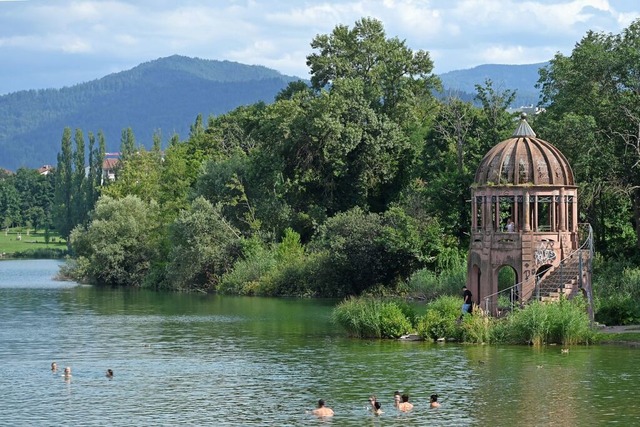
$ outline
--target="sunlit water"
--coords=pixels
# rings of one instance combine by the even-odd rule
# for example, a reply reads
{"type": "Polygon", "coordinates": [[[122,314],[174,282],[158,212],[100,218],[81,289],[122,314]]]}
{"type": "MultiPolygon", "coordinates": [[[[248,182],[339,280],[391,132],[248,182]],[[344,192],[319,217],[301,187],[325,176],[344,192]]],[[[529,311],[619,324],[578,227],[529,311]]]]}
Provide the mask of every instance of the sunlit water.
{"type": "Polygon", "coordinates": [[[59,265],[54,261],[4,261],[0,263],[0,425],[157,426],[187,425],[238,426],[250,425],[273,426],[317,425],[356,426],[430,425],[439,426],[574,426],[611,424],[640,425],[639,386],[640,350],[623,347],[602,346],[572,347],[566,355],[559,348],[499,347],[347,339],[328,322],[334,301],[273,299],[191,295],[100,289],[51,280],[59,265]],[[415,407],[411,413],[401,415],[391,407],[394,390],[408,392],[415,407]],[[337,413],[332,420],[319,420],[308,413],[320,397],[337,413]],[[369,394],[376,394],[382,402],[384,414],[375,418],[367,407],[369,394]],[[442,408],[428,409],[429,394],[439,393],[442,408]],[[68,382],[60,375],[64,366],[71,366],[73,376],[68,382]],[[55,359],[61,371],[53,374],[48,367],[55,359]],[[103,375],[108,367],[116,373],[111,381],[103,375]]]}

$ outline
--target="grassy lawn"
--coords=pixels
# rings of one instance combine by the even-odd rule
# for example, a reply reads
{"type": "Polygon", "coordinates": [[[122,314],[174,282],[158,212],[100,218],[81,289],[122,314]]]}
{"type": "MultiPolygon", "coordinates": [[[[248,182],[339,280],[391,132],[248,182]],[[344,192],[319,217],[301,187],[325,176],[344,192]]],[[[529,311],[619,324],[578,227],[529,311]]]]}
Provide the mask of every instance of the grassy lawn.
{"type": "Polygon", "coordinates": [[[21,232],[17,229],[10,229],[8,232],[4,230],[0,231],[0,255],[6,257],[12,254],[31,250],[48,248],[53,249],[66,249],[66,242],[56,234],[50,232],[50,244],[45,243],[45,239],[44,232],[40,231],[35,233],[31,230],[28,236],[25,229],[21,232]]]}

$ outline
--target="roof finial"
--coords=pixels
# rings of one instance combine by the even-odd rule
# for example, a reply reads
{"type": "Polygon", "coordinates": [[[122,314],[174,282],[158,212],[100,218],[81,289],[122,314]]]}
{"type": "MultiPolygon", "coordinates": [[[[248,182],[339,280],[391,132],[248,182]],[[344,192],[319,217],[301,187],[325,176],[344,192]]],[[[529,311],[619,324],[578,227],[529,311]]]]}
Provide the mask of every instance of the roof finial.
{"type": "Polygon", "coordinates": [[[512,137],[536,137],[535,133],[526,120],[527,114],[523,111],[520,116],[521,118],[520,122],[517,128],[512,135],[512,137]]]}

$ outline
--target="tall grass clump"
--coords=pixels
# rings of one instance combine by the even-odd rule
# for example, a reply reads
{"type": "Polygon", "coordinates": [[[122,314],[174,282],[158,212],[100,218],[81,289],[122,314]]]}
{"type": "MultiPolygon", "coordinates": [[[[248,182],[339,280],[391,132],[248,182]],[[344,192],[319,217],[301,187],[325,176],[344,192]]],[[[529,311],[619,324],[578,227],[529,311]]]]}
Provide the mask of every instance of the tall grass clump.
{"type": "Polygon", "coordinates": [[[595,335],[591,327],[591,323],[587,313],[586,302],[583,297],[576,297],[571,300],[562,297],[558,303],[551,304],[550,310],[551,328],[548,342],[567,345],[580,344],[586,344],[593,342],[595,335]]]}
{"type": "Polygon", "coordinates": [[[496,342],[496,336],[494,332],[496,327],[497,321],[495,318],[486,315],[479,310],[475,310],[472,315],[465,315],[461,324],[462,334],[462,341],[468,343],[482,344],[483,343],[491,343],[496,342]]]}
{"type": "Polygon", "coordinates": [[[396,302],[390,301],[383,301],[375,299],[363,297],[349,297],[335,307],[332,314],[332,321],[345,329],[350,336],[362,338],[397,338],[411,331],[412,325],[400,306],[396,302]]]}
{"type": "Polygon", "coordinates": [[[428,303],[426,307],[426,314],[417,319],[417,332],[422,338],[434,340],[441,338],[455,340],[462,340],[462,330],[461,325],[457,322],[461,312],[461,300],[459,297],[447,296],[442,296],[428,303]]]}
{"type": "Polygon", "coordinates": [[[522,309],[514,311],[507,319],[506,324],[507,329],[504,338],[507,342],[518,344],[530,344],[537,346],[554,343],[559,344],[571,344],[588,343],[593,341],[594,334],[590,327],[590,321],[583,302],[577,298],[571,301],[562,298],[559,302],[534,302],[522,309]]]}

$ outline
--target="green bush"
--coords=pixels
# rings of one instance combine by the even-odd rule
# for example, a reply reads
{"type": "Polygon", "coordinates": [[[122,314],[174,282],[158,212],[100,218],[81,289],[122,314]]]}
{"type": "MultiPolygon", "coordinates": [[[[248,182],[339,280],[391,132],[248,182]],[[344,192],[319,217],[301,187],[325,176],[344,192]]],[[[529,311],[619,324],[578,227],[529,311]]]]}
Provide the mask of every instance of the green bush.
{"type": "Polygon", "coordinates": [[[425,339],[434,339],[442,338],[456,340],[462,340],[462,328],[458,321],[461,313],[461,298],[450,296],[443,296],[429,303],[426,308],[426,314],[417,320],[417,331],[420,336],[425,339]]]}
{"type": "Polygon", "coordinates": [[[403,335],[409,333],[412,329],[411,323],[401,308],[394,302],[388,302],[386,303],[382,303],[379,308],[380,318],[380,330],[382,338],[398,338],[403,335]]]}
{"type": "Polygon", "coordinates": [[[640,308],[636,299],[629,293],[624,292],[622,293],[614,294],[606,298],[598,298],[597,303],[597,308],[595,316],[595,320],[603,324],[610,325],[626,325],[640,323],[640,308]]]}
{"type": "Polygon", "coordinates": [[[387,302],[371,298],[361,297],[349,297],[336,306],[332,314],[332,321],[345,329],[350,336],[365,338],[397,338],[411,331],[411,324],[400,307],[395,302],[391,301],[387,302]]]}
{"type": "Polygon", "coordinates": [[[270,272],[276,268],[277,261],[273,252],[259,245],[254,245],[250,249],[246,250],[244,258],[239,259],[234,265],[231,271],[224,274],[221,279],[218,290],[222,293],[244,295],[265,294],[261,290],[260,282],[270,272]]]}

